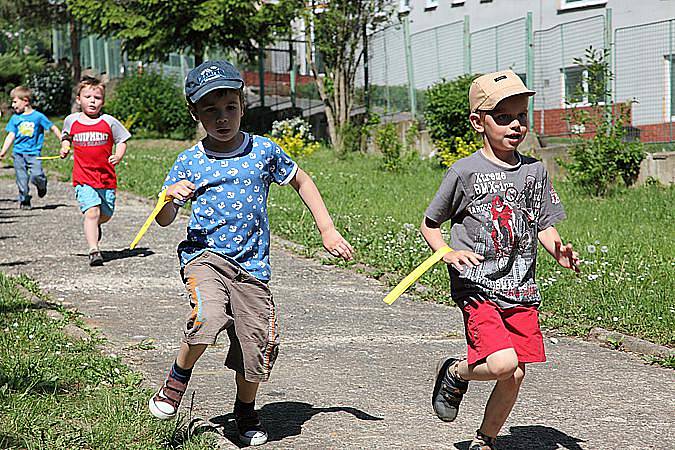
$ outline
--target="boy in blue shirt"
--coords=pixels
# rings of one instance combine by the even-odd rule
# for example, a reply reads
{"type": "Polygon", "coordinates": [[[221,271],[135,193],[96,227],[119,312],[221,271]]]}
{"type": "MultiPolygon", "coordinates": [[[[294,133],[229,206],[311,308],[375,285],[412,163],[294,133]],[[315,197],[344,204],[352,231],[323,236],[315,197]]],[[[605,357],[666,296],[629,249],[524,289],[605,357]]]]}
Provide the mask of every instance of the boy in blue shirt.
{"type": "Polygon", "coordinates": [[[47,179],[42,168],[41,162],[38,158],[41,154],[45,132],[50,129],[60,140],[60,131],[45,115],[31,108],[31,90],[22,86],[18,86],[11,91],[12,107],[15,113],[10,119],[6,127],[8,134],[0,151],[0,160],[4,158],[9,148],[14,143],[13,156],[16,180],[19,192],[20,209],[31,210],[31,200],[29,184],[29,179],[37,188],[38,197],[43,198],[47,192],[47,179]]]}
{"type": "Polygon", "coordinates": [[[236,372],[237,391],[234,411],[239,440],[246,445],[261,445],[267,441],[267,435],[254,408],[259,383],[268,379],[278,352],[279,336],[275,306],[267,284],[270,279],[269,246],[270,234],[267,210],[267,195],[271,183],[293,186],[314,217],[325,247],[332,255],[351,260],[353,249],[336,229],[314,182],[280,147],[269,139],[240,131],[240,121],[243,115],[243,80],[237,69],[226,61],[207,61],[189,72],[185,84],[185,91],[191,115],[204,126],[207,136],[193,147],[180,153],[164,183],[165,194],[175,201],[166,204],[155,219],[159,225],[166,226],[174,221],[180,204],[190,199],[192,211],[185,238],[178,247],[182,277],[189,292],[192,311],[186,321],[182,345],[164,384],[148,403],[151,413],[159,419],[169,419],[175,416],[191,375],[193,366],[208,346],[214,344],[219,334],[226,329],[231,345],[224,365],[236,372]]]}

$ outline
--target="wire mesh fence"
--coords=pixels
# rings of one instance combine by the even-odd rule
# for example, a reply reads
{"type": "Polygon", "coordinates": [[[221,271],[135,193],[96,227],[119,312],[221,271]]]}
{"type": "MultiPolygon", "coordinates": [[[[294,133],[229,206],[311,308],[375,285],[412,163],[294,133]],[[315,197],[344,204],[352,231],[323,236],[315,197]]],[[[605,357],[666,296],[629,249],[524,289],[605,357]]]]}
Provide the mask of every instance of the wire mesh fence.
{"type": "MultiPolygon", "coordinates": [[[[355,112],[362,113],[366,87],[368,87],[370,112],[396,120],[424,116],[424,91],[441,80],[451,80],[466,73],[483,73],[510,68],[537,92],[533,102],[534,131],[543,136],[565,136],[576,131],[565,121],[569,106],[588,107],[588,74],[573,60],[583,57],[588,48],[609,49],[615,78],[611,84],[611,100],[620,103],[632,102],[631,121],[632,132],[640,134],[643,141],[674,142],[673,122],[675,114],[675,18],[655,23],[611,29],[611,11],[606,14],[563,23],[548,29],[533,31],[529,16],[471,33],[465,20],[406,35],[404,23],[396,23],[368,36],[368,79],[364,75],[364,66],[359,68],[356,81],[355,112]]],[[[322,113],[324,107],[305,59],[306,52],[313,51],[302,38],[281,41],[265,49],[255,62],[243,63],[250,105],[290,110],[309,118],[322,113]]],[[[119,41],[85,35],[81,41],[81,65],[114,78],[122,76],[137,64],[124,57],[119,41]]],[[[189,54],[171,54],[167,60],[153,66],[182,80],[195,61],[189,54]]],[[[54,51],[56,58],[70,58],[67,31],[54,29],[54,51]]],[[[321,71],[321,54],[315,54],[314,58],[321,71]]]]}

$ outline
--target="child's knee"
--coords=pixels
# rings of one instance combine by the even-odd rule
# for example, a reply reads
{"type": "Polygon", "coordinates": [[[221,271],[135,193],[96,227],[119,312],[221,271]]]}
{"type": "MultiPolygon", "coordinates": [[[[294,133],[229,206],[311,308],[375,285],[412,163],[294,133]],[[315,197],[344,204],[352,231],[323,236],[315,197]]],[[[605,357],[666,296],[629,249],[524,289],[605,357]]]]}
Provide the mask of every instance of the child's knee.
{"type": "Polygon", "coordinates": [[[495,353],[489,356],[486,361],[488,369],[495,379],[500,380],[511,378],[515,376],[517,372],[521,372],[524,377],[524,372],[519,369],[518,359],[516,353],[511,349],[507,349],[495,353]]]}
{"type": "Polygon", "coordinates": [[[84,214],[85,218],[91,220],[96,220],[98,221],[101,216],[100,210],[100,206],[93,206],[85,211],[84,214]]]}

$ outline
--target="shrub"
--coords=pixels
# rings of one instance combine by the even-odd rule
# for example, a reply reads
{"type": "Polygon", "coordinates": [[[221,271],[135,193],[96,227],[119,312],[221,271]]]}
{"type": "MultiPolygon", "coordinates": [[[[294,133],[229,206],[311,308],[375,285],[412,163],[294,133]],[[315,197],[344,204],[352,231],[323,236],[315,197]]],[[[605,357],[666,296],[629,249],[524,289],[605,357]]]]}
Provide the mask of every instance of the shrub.
{"type": "Polygon", "coordinates": [[[434,85],[426,91],[426,106],[424,112],[424,119],[433,142],[439,151],[438,153],[443,165],[466,156],[467,147],[458,148],[457,146],[475,142],[477,137],[468,120],[469,111],[468,94],[469,88],[476,75],[463,75],[452,81],[442,81],[434,85]]]}
{"type": "Polygon", "coordinates": [[[383,157],[383,169],[389,171],[398,171],[401,167],[401,153],[403,145],[400,140],[394,123],[390,122],[378,128],[375,135],[375,141],[378,148],[382,153],[383,157]]]}
{"type": "Polygon", "coordinates": [[[478,136],[475,132],[472,139],[466,140],[460,137],[456,137],[452,140],[441,140],[436,142],[436,146],[438,147],[438,156],[443,166],[449,167],[458,160],[463,158],[469,156],[481,148],[483,145],[478,136]]]}
{"type": "Polygon", "coordinates": [[[64,115],[70,112],[71,108],[71,100],[72,88],[70,71],[64,67],[56,67],[48,64],[42,71],[28,75],[26,84],[31,88],[33,95],[32,106],[47,115],[64,115]]]}
{"type": "Polygon", "coordinates": [[[292,157],[309,156],[319,148],[319,145],[310,131],[310,124],[301,117],[294,117],[296,118],[287,119],[280,121],[275,121],[273,124],[270,138],[276,142],[287,153],[292,157]]]}
{"type": "Polygon", "coordinates": [[[15,87],[23,83],[27,77],[33,73],[41,71],[45,66],[45,62],[41,57],[34,55],[19,55],[11,53],[0,54],[0,89],[6,96],[15,87]]]}
{"type": "Polygon", "coordinates": [[[610,98],[609,86],[613,75],[610,68],[608,50],[598,50],[591,47],[585,51],[585,58],[575,58],[573,62],[587,72],[588,97],[591,103],[589,110],[570,108],[567,119],[571,129],[594,130],[592,139],[579,138],[574,141],[569,152],[571,161],[567,163],[560,161],[561,165],[568,170],[571,181],[585,192],[592,195],[605,196],[619,181],[630,187],[635,181],[639,173],[640,164],[645,155],[642,144],[636,141],[631,142],[626,139],[626,127],[629,123],[630,103],[626,105],[617,104],[612,107],[600,103],[604,100],[610,98]]]}
{"type": "Polygon", "coordinates": [[[191,139],[194,135],[196,124],[189,114],[184,96],[175,79],[155,72],[148,72],[140,74],[134,74],[122,79],[116,86],[110,100],[106,102],[105,110],[123,122],[132,124],[132,132],[142,137],[167,137],[177,139],[191,139]]]}

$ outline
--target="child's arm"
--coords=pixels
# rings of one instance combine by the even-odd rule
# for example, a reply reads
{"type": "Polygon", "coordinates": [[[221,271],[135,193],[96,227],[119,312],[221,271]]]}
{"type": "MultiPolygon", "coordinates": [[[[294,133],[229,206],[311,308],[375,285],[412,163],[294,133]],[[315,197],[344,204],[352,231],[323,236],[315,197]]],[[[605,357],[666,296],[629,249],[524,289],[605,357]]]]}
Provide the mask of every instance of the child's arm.
{"type": "Polygon", "coordinates": [[[11,146],[14,141],[15,137],[15,133],[11,132],[9,132],[5,139],[1,150],[0,151],[0,159],[4,158],[8,150],[11,146]]]}
{"type": "MultiPolygon", "coordinates": [[[[484,258],[483,256],[473,252],[465,250],[458,250],[447,253],[442,260],[447,264],[452,264],[459,272],[463,271],[462,264],[472,267],[479,265],[484,258]]],[[[434,252],[447,245],[443,238],[439,224],[426,217],[422,221],[420,230],[427,243],[434,252]]]]}
{"type": "Polygon", "coordinates": [[[70,151],[71,145],[71,138],[68,134],[67,136],[64,132],[64,136],[61,139],[61,143],[60,156],[62,159],[67,157],[70,151]]]}
{"type": "Polygon", "coordinates": [[[127,147],[127,146],[126,142],[120,142],[115,145],[115,153],[109,157],[109,161],[113,166],[117,165],[121,161],[125,154],[127,147]]]}
{"type": "Polygon", "coordinates": [[[579,264],[579,257],[578,253],[573,251],[572,244],[562,245],[562,240],[555,227],[551,226],[538,233],[538,239],[544,247],[562,267],[570,269],[580,273],[579,264]]]}
{"type": "MultiPolygon", "coordinates": [[[[167,187],[165,194],[168,197],[182,201],[186,201],[193,197],[196,186],[187,180],[182,180],[167,187]]],[[[158,224],[163,227],[170,225],[176,218],[180,206],[171,201],[166,204],[158,214],[155,219],[158,224]]]]}
{"type": "Polygon", "coordinates": [[[339,256],[346,260],[351,260],[354,251],[352,247],[341,235],[335,227],[317,187],[309,175],[302,170],[298,168],[297,173],[290,182],[310,211],[320,232],[325,249],[334,256],[339,256]]]}
{"type": "Polygon", "coordinates": [[[59,129],[56,125],[52,125],[50,128],[50,130],[56,137],[58,142],[59,141],[61,140],[61,133],[59,129]]]}

